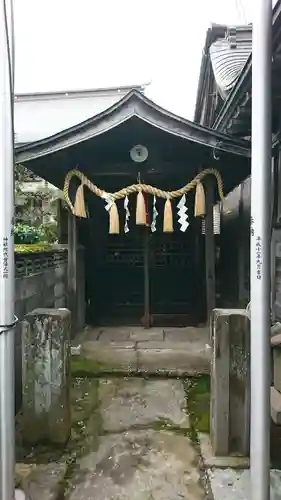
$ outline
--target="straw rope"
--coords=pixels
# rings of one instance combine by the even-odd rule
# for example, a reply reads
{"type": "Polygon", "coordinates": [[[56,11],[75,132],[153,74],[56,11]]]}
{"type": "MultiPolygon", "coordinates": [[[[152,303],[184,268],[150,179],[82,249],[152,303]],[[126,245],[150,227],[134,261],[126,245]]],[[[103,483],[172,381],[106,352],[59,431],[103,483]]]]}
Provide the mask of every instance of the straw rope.
{"type": "Polygon", "coordinates": [[[173,191],[165,191],[150,185],[140,183],[131,185],[120,190],[114,193],[107,193],[94,184],[82,173],[78,170],[75,169],[68,172],[65,178],[63,191],[64,199],[74,214],[74,206],[71,201],[69,195],[69,190],[70,182],[73,177],[77,177],[81,182],[85,186],[91,191],[99,197],[114,201],[125,198],[127,196],[134,193],[143,192],[166,200],[170,200],[181,196],[188,193],[188,192],[196,187],[198,183],[202,181],[207,175],[213,175],[216,179],[220,200],[224,201],[223,182],[220,174],[216,169],[208,168],[198,173],[194,179],[184,186],[177,190],[173,191]]]}

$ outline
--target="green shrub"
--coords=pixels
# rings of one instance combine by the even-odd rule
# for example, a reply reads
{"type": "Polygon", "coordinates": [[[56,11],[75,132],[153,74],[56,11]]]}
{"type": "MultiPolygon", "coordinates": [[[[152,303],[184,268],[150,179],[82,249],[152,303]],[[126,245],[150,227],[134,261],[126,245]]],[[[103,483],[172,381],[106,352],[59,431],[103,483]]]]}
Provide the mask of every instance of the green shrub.
{"type": "Polygon", "coordinates": [[[42,230],[43,229],[32,226],[25,224],[19,223],[15,225],[14,232],[14,240],[15,244],[33,244],[41,241],[42,237],[42,230]]]}
{"type": "Polygon", "coordinates": [[[42,241],[50,243],[54,243],[57,241],[58,237],[58,230],[57,223],[55,222],[47,222],[49,223],[45,223],[40,226],[41,236],[41,241],[42,241]]]}
{"type": "Polygon", "coordinates": [[[29,224],[18,223],[15,225],[14,234],[14,240],[15,244],[32,244],[41,242],[46,243],[55,243],[58,237],[57,232],[57,225],[54,221],[49,223],[45,223],[38,227],[27,225],[29,224]]]}

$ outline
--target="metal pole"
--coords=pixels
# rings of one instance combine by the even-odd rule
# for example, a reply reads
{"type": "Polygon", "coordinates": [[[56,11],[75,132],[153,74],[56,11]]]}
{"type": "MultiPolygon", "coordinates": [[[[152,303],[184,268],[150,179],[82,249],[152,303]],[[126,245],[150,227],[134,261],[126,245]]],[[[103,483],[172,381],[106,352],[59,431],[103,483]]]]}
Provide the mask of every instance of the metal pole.
{"type": "Polygon", "coordinates": [[[14,204],[14,142],[13,119],[13,98],[12,94],[13,82],[13,62],[11,58],[12,51],[10,47],[11,33],[7,32],[11,25],[10,8],[7,0],[1,0],[0,5],[0,62],[1,66],[0,77],[0,329],[0,500],[13,500],[15,495],[14,488],[15,441],[14,424],[15,420],[14,403],[14,330],[13,326],[14,322],[14,253],[13,230],[14,204]]]}
{"type": "Polygon", "coordinates": [[[5,0],[6,13],[7,19],[8,38],[9,42],[9,49],[11,65],[11,70],[12,88],[14,92],[14,76],[15,70],[14,72],[15,58],[15,47],[14,26],[14,1],[12,0],[5,0]]]}
{"type": "Polygon", "coordinates": [[[271,134],[271,66],[272,62],[271,43],[272,11],[271,0],[256,0],[254,9],[252,59],[252,146],[251,215],[252,219],[251,236],[251,440],[250,452],[251,464],[251,500],[269,500],[270,468],[269,434],[270,430],[270,347],[269,343],[270,319],[270,233],[271,218],[270,216],[272,139],[271,134]]]}

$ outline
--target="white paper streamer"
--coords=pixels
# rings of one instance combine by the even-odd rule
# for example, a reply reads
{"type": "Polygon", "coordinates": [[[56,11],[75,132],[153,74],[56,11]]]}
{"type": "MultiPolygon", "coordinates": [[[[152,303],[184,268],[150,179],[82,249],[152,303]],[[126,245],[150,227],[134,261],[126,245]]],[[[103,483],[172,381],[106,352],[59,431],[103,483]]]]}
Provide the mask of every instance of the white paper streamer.
{"type": "Polygon", "coordinates": [[[156,198],[154,195],[153,202],[153,210],[151,226],[151,232],[155,232],[156,230],[156,221],[158,214],[158,212],[156,206],[156,198]]]}
{"type": "Polygon", "coordinates": [[[127,233],[129,232],[129,228],[128,224],[130,216],[129,207],[128,209],[129,204],[129,200],[127,195],[124,200],[125,217],[124,232],[127,233]]]}
{"type": "Polygon", "coordinates": [[[104,199],[106,203],[105,208],[108,212],[109,211],[114,202],[114,201],[109,193],[104,192],[102,196],[101,195],[102,199],[104,199]]]}
{"type": "Polygon", "coordinates": [[[188,212],[187,214],[188,209],[186,205],[186,195],[184,194],[177,205],[178,211],[178,217],[179,217],[178,221],[181,227],[180,226],[180,231],[185,232],[189,225],[188,218],[188,212]]]}

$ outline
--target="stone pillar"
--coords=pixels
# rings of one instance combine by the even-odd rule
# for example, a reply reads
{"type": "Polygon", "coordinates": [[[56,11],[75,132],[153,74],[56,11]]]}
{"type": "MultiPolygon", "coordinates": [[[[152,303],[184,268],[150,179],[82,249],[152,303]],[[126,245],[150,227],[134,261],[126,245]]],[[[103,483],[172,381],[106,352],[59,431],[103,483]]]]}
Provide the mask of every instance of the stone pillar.
{"type": "Polygon", "coordinates": [[[211,438],[213,454],[217,456],[239,455],[247,457],[249,453],[250,401],[250,321],[244,309],[215,309],[213,312],[211,329],[212,341],[211,386],[211,438]]]}
{"type": "Polygon", "coordinates": [[[56,444],[63,445],[69,437],[71,424],[70,413],[70,342],[71,320],[70,310],[65,309],[37,309],[26,315],[22,324],[22,374],[23,396],[22,404],[23,424],[23,441],[34,444],[45,440],[56,444]]]}

